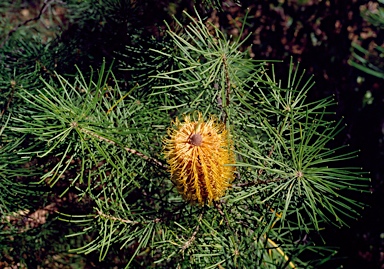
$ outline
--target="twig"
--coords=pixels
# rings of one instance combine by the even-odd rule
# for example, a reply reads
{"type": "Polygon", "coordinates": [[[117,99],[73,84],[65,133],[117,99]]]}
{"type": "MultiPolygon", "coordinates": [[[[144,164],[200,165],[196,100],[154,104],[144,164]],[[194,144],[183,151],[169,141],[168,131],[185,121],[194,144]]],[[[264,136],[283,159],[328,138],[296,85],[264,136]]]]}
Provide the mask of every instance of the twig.
{"type": "MultiPolygon", "coordinates": [[[[137,150],[126,147],[123,148],[126,150],[126,151],[136,155],[148,161],[152,162],[161,167],[163,167],[165,168],[164,164],[162,163],[158,160],[154,158],[147,156],[142,153],[137,151],[137,150]]],[[[79,128],[79,130],[98,139],[102,141],[106,141],[108,143],[113,145],[117,145],[117,143],[111,140],[94,133],[88,130],[81,128],[79,128]]],[[[74,126],[76,125],[74,124],[73,124],[74,126]]]]}
{"type": "Polygon", "coordinates": [[[10,105],[11,101],[12,102],[15,90],[16,83],[13,79],[11,82],[11,84],[12,90],[7,102],[0,114],[0,119],[3,116],[8,109],[10,105]]]}
{"type": "Polygon", "coordinates": [[[284,258],[286,262],[288,262],[290,267],[293,269],[297,268],[296,267],[294,264],[281,248],[275,242],[269,238],[267,238],[265,234],[264,236],[266,237],[268,243],[271,245],[272,245],[273,248],[268,248],[270,249],[274,249],[284,258]]]}
{"type": "Polygon", "coordinates": [[[276,178],[274,179],[265,180],[261,180],[257,179],[256,181],[241,183],[231,185],[234,187],[244,187],[256,185],[261,184],[267,184],[275,182],[283,181],[287,179],[280,178],[276,178]]]}
{"type": "Polygon", "coordinates": [[[182,249],[182,252],[184,252],[186,248],[187,249],[190,246],[195,239],[195,237],[197,233],[199,230],[200,225],[199,225],[201,221],[203,213],[204,212],[200,213],[197,226],[196,226],[195,230],[192,235],[186,243],[185,241],[185,243],[181,249],[182,249]]]}
{"type": "Polygon", "coordinates": [[[41,69],[45,72],[49,74],[48,75],[54,78],[56,78],[56,74],[52,73],[50,70],[49,71],[47,67],[42,64],[39,60],[36,60],[36,63],[40,65],[41,69]]]}
{"type": "Polygon", "coordinates": [[[139,222],[135,221],[128,220],[119,218],[113,216],[107,215],[102,212],[98,209],[96,209],[98,215],[96,215],[110,220],[118,221],[123,223],[132,224],[139,224],[139,222]]]}
{"type": "MultiPolygon", "coordinates": [[[[142,222],[128,220],[120,218],[115,217],[110,215],[105,214],[98,209],[96,209],[98,216],[111,220],[118,221],[124,223],[136,225],[134,224],[139,224],[142,222]]],[[[157,223],[161,221],[160,217],[155,219],[150,221],[151,222],[157,223]]]]}
{"type": "Polygon", "coordinates": [[[41,15],[45,12],[46,8],[55,0],[45,0],[42,6],[39,11],[39,14],[35,17],[27,20],[22,23],[21,23],[16,26],[11,30],[8,32],[7,36],[3,41],[0,46],[1,49],[5,44],[16,31],[21,27],[26,25],[32,21],[38,21],[41,17],[41,15]]]}
{"type": "Polygon", "coordinates": [[[229,222],[223,211],[221,209],[218,203],[214,203],[214,204],[216,208],[220,214],[224,219],[228,228],[231,230],[232,230],[230,224],[229,226],[229,222]]]}
{"type": "MultiPolygon", "coordinates": [[[[270,158],[274,150],[274,146],[273,145],[270,151],[269,150],[268,158],[270,158]]],[[[260,169],[258,173],[259,178],[260,177],[264,170],[262,169],[260,169]]],[[[266,161],[264,161],[264,167],[266,165],[266,161]]]]}
{"type": "MultiPolygon", "coordinates": [[[[230,80],[228,67],[226,55],[224,53],[223,56],[222,55],[224,69],[226,82],[226,93],[225,91],[226,96],[226,100],[225,107],[228,107],[230,102],[230,91],[231,85],[230,80]]],[[[227,117],[228,117],[227,112],[224,108],[223,110],[224,114],[225,114],[223,122],[226,123],[227,117]]]]}
{"type": "MultiPolygon", "coordinates": [[[[236,187],[244,187],[256,185],[261,184],[268,184],[272,182],[284,181],[283,180],[285,179],[279,178],[276,179],[264,180],[257,179],[256,181],[241,183],[235,184],[231,186],[236,187]]],[[[273,145],[270,151],[269,150],[268,158],[270,158],[273,153],[274,149],[274,147],[273,145]]],[[[260,169],[258,172],[258,177],[260,177],[264,171],[264,169],[260,169]]],[[[264,166],[266,166],[266,161],[263,162],[264,166]]]]}

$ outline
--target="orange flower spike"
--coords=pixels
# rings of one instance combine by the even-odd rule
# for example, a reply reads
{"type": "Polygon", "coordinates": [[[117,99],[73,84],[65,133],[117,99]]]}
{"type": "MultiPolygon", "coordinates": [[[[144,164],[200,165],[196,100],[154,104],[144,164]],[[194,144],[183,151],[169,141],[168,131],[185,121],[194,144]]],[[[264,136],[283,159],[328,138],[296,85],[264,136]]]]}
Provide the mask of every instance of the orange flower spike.
{"type": "Polygon", "coordinates": [[[227,189],[234,178],[235,167],[225,165],[235,163],[235,159],[232,150],[233,144],[224,124],[216,122],[216,118],[212,117],[206,122],[203,121],[201,113],[198,113],[198,121],[191,121],[189,114],[184,117],[184,121],[182,124],[177,118],[173,122],[174,128],[170,128],[168,131],[169,138],[164,140],[164,153],[170,167],[171,179],[179,192],[185,200],[193,204],[197,203],[203,205],[206,203],[210,204],[224,195],[227,189]]]}

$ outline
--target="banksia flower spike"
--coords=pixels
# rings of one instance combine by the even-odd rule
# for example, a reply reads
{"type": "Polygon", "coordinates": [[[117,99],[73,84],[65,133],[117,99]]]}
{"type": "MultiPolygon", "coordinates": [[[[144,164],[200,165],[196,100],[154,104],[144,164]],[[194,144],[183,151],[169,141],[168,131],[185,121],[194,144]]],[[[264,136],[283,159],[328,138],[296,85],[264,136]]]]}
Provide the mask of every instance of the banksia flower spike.
{"type": "Polygon", "coordinates": [[[201,205],[209,204],[223,196],[234,177],[234,172],[235,168],[225,164],[233,164],[235,160],[232,149],[233,145],[229,135],[223,123],[217,123],[216,117],[212,117],[205,123],[200,112],[198,114],[198,121],[191,121],[191,116],[185,115],[183,124],[176,118],[173,122],[173,127],[168,130],[168,138],[164,139],[165,148],[164,153],[170,167],[171,179],[179,192],[185,200],[193,204],[197,203],[201,205]]]}

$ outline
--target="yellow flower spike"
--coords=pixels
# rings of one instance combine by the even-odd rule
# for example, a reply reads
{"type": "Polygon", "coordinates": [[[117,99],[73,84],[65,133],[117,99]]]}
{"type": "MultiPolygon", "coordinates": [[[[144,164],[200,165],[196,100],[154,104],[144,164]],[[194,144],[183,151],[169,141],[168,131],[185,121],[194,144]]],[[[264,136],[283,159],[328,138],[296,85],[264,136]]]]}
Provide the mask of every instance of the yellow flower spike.
{"type": "Polygon", "coordinates": [[[197,121],[192,121],[190,116],[186,115],[182,124],[177,118],[172,122],[173,127],[168,130],[168,137],[164,141],[164,153],[170,167],[171,179],[178,191],[183,197],[187,201],[193,204],[197,203],[201,205],[209,204],[223,196],[233,180],[235,168],[226,164],[234,164],[235,160],[233,152],[233,143],[223,123],[217,123],[216,117],[211,117],[205,123],[199,111],[197,121]]]}

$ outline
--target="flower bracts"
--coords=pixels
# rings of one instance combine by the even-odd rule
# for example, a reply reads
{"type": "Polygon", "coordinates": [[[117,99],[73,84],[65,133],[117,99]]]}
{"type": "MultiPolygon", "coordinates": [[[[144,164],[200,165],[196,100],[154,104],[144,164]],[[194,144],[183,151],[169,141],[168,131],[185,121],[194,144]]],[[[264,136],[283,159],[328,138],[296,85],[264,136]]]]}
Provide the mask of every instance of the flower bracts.
{"type": "Polygon", "coordinates": [[[173,123],[173,127],[168,130],[169,137],[164,140],[165,146],[165,156],[170,167],[171,179],[184,199],[194,204],[197,203],[201,205],[207,204],[211,204],[213,200],[218,200],[226,191],[234,177],[234,166],[225,165],[236,163],[232,149],[233,145],[224,124],[216,122],[216,118],[212,117],[206,122],[203,121],[201,113],[198,113],[198,121],[191,121],[190,115],[184,116],[184,121],[182,124],[177,118],[173,123]]]}

